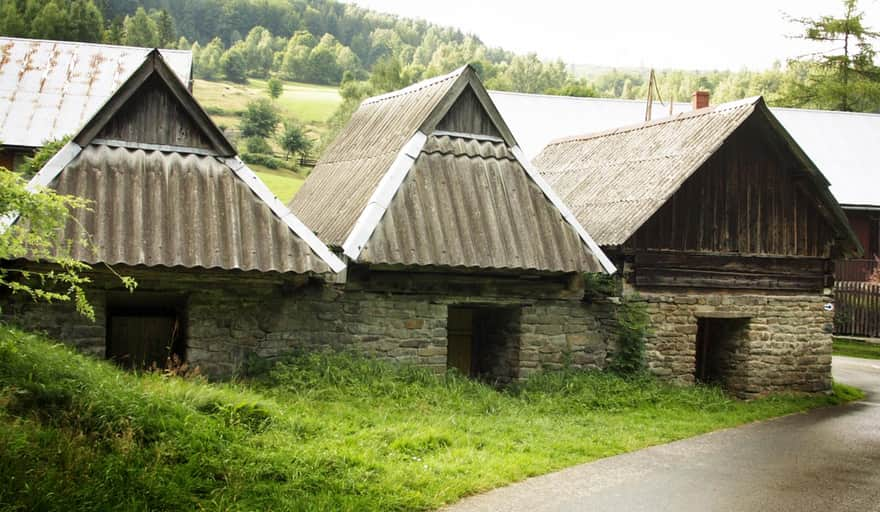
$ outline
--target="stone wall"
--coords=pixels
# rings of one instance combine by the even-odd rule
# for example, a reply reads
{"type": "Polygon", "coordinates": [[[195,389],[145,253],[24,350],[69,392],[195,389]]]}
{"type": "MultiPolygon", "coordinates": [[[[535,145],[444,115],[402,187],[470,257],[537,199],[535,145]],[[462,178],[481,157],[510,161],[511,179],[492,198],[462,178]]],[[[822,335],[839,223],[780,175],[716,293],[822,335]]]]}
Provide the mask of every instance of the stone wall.
{"type": "MultiPolygon", "coordinates": [[[[447,312],[449,305],[471,305],[515,311],[500,329],[510,337],[503,349],[505,354],[497,359],[502,380],[521,379],[543,369],[556,369],[568,364],[576,368],[604,368],[607,349],[598,308],[581,302],[577,290],[560,293],[555,286],[514,279],[480,278],[477,289],[459,287],[420,293],[418,285],[407,291],[383,292],[362,287],[244,273],[125,270],[118,269],[121,273],[135,277],[139,284],[135,295],[157,292],[184,298],[187,359],[208,375],[227,376],[236,373],[249,354],[272,358],[294,350],[354,350],[380,359],[421,366],[442,374],[447,368],[447,312]]],[[[40,330],[98,357],[105,354],[107,309],[120,294],[119,281],[112,276],[95,273],[93,286],[86,292],[96,311],[95,323],[75,314],[67,304],[36,304],[15,296],[3,300],[2,317],[26,328],[40,330]]]]}
{"type": "MultiPolygon", "coordinates": [[[[226,376],[236,373],[249,354],[271,358],[296,350],[354,350],[381,359],[426,367],[438,373],[447,371],[447,307],[470,305],[503,311],[496,334],[507,339],[490,367],[501,381],[524,379],[538,371],[569,366],[576,368],[603,368],[614,349],[613,304],[607,303],[586,304],[573,293],[555,297],[545,291],[529,296],[530,282],[513,283],[487,279],[483,288],[446,290],[381,292],[363,287],[275,277],[209,272],[131,272],[140,284],[135,295],[156,291],[185,298],[187,358],[209,375],[226,376]]],[[[724,384],[741,397],[751,397],[771,391],[824,391],[830,387],[832,313],[822,310],[829,298],[821,295],[774,295],[639,291],[651,315],[652,331],[646,343],[649,370],[659,377],[686,384],[694,382],[698,318],[749,317],[721,361],[727,368],[724,384]]],[[[119,283],[111,276],[98,274],[88,294],[97,314],[94,323],[77,315],[69,305],[46,305],[9,297],[3,300],[2,317],[26,328],[41,330],[90,354],[104,357],[108,302],[119,296],[119,283]]]]}
{"type": "Polygon", "coordinates": [[[694,383],[698,318],[748,318],[729,350],[729,360],[725,362],[731,369],[726,377],[726,386],[739,396],[750,397],[774,391],[793,391],[816,392],[830,389],[833,312],[826,312],[823,307],[831,298],[821,295],[774,295],[705,293],[682,291],[660,293],[641,291],[641,298],[646,301],[652,324],[652,332],[646,342],[649,369],[655,375],[681,383],[694,383]]]}

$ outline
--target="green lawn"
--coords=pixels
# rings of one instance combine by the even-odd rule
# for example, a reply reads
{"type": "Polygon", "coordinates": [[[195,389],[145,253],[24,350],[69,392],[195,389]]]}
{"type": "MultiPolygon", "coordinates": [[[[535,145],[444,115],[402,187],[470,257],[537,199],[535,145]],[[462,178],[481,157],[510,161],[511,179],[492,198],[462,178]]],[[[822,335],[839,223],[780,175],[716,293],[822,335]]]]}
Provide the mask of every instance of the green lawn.
{"type": "Polygon", "coordinates": [[[303,184],[304,178],[299,174],[287,169],[271,169],[255,164],[247,164],[251,168],[266,185],[283,203],[288,203],[303,184]]]}
{"type": "Polygon", "coordinates": [[[301,355],[274,366],[253,362],[249,376],[227,384],[155,374],[135,375],[75,353],[49,340],[0,325],[0,510],[429,510],[471,494],[567,466],[731,426],[829,404],[859,396],[854,389],[836,385],[836,395],[812,397],[776,396],[749,402],[736,401],[715,388],[668,386],[646,378],[628,380],[601,373],[552,373],[533,378],[526,385],[503,391],[453,375],[438,378],[424,371],[387,365],[349,356],[301,355]]]}
{"type": "MultiPolygon", "coordinates": [[[[229,126],[238,125],[233,115],[244,110],[248,102],[260,98],[268,98],[266,83],[264,80],[250,79],[246,85],[223,81],[209,81],[197,79],[193,85],[193,91],[197,100],[209,111],[221,109],[229,115],[212,115],[216,122],[229,126]]],[[[285,82],[282,95],[276,100],[283,117],[293,117],[307,124],[312,125],[323,123],[329,118],[342,101],[337,87],[285,82]]]]}
{"type": "Polygon", "coordinates": [[[844,338],[834,338],[833,353],[836,355],[870,359],[880,359],[880,344],[871,344],[860,341],[852,340],[844,338]]]}

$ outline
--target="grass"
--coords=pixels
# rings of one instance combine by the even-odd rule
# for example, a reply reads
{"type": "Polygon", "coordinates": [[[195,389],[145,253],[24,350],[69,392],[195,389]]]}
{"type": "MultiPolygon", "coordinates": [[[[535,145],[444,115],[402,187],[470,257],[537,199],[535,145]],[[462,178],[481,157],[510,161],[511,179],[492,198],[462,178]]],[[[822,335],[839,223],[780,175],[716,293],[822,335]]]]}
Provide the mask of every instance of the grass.
{"type": "MultiPolygon", "coordinates": [[[[237,126],[236,114],[245,110],[247,103],[255,99],[268,98],[266,80],[250,79],[246,85],[223,81],[209,81],[197,79],[193,85],[193,91],[196,98],[209,112],[223,112],[225,113],[212,115],[216,122],[231,126],[237,126]]],[[[284,82],[282,95],[275,101],[284,117],[293,117],[304,123],[311,125],[323,123],[329,118],[342,101],[337,87],[289,82],[284,82]]]]}
{"type": "Polygon", "coordinates": [[[271,169],[255,164],[247,164],[277,197],[286,204],[290,201],[302,185],[305,178],[299,174],[287,169],[271,169]]]}
{"type": "Polygon", "coordinates": [[[874,344],[843,338],[834,338],[833,347],[833,353],[837,355],[860,358],[871,359],[880,359],[880,344],[874,344]]]}
{"type": "Polygon", "coordinates": [[[276,364],[253,363],[249,378],[228,384],[150,374],[132,374],[76,353],[47,339],[0,324],[0,481],[0,510],[426,510],[493,487],[575,464],[717,429],[857,398],[858,391],[838,385],[830,396],[775,396],[749,402],[734,401],[716,388],[668,386],[647,378],[628,380],[602,373],[551,372],[505,392],[451,374],[441,378],[417,369],[396,367],[351,356],[300,355],[276,364]]]}

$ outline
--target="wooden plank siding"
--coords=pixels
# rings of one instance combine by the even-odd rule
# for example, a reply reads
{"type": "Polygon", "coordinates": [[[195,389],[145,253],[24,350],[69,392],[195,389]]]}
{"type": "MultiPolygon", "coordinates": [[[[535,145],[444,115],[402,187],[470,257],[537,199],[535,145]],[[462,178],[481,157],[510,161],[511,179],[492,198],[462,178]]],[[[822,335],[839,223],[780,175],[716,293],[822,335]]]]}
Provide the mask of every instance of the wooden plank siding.
{"type": "Polygon", "coordinates": [[[674,250],[707,254],[727,254],[829,258],[834,240],[833,228],[818,207],[819,199],[810,195],[800,186],[794,172],[786,168],[793,160],[783,160],[775,149],[754,131],[747,129],[748,124],[739,130],[696,172],[682,186],[623,246],[630,251],[674,250]]]}
{"type": "Polygon", "coordinates": [[[494,123],[477,98],[472,89],[467,88],[461,94],[447,113],[437,126],[436,130],[501,137],[501,135],[494,123]]]}
{"type": "Polygon", "coordinates": [[[689,253],[637,253],[635,257],[634,273],[631,279],[637,287],[673,287],[748,290],[765,290],[770,289],[796,292],[819,292],[831,286],[830,260],[818,258],[780,258],[704,255],[689,253]]]}
{"type": "Polygon", "coordinates": [[[213,146],[210,140],[192,119],[158,76],[152,76],[125,104],[98,134],[97,138],[102,139],[210,150],[213,146]]]}

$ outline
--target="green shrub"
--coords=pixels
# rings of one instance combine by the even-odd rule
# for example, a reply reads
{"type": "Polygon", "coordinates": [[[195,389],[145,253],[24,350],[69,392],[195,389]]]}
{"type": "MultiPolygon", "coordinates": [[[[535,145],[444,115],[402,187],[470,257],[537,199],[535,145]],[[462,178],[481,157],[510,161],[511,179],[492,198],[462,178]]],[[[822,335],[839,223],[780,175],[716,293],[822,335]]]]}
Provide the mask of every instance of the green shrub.
{"type": "Polygon", "coordinates": [[[266,139],[254,136],[244,139],[244,145],[247,153],[254,154],[270,154],[272,150],[266,139]]]}
{"type": "Polygon", "coordinates": [[[621,375],[634,375],[644,371],[645,367],[645,340],[649,332],[650,317],[647,311],[646,303],[637,296],[622,297],[615,312],[617,335],[617,343],[616,350],[610,363],[609,369],[621,375]]]}
{"type": "Polygon", "coordinates": [[[240,156],[243,161],[250,164],[261,165],[270,169],[278,169],[284,167],[284,162],[269,155],[256,153],[242,153],[240,156]]]}

